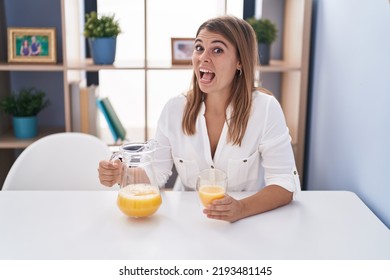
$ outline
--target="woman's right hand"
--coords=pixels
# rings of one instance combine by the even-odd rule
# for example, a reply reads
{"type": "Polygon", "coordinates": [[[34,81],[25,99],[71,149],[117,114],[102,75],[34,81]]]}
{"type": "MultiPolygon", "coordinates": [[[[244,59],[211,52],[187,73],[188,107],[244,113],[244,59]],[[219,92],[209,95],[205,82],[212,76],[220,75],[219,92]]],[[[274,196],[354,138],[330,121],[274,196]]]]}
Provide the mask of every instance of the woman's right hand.
{"type": "Polygon", "coordinates": [[[120,160],[117,159],[113,161],[105,160],[99,162],[99,166],[98,170],[100,183],[105,186],[110,187],[117,183],[120,184],[121,176],[122,164],[120,160]]]}

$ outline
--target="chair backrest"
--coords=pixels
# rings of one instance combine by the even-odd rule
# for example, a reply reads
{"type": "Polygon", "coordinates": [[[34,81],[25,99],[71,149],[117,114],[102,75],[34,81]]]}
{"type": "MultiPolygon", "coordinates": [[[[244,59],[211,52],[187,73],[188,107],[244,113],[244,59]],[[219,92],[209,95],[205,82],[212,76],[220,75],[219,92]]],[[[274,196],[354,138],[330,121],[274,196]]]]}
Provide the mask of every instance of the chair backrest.
{"type": "Polygon", "coordinates": [[[110,157],[111,151],[105,143],[96,137],[88,134],[78,133],[69,133],[63,132],[50,135],[42,138],[34,142],[25,149],[16,160],[12,166],[5,180],[2,190],[104,190],[111,189],[101,185],[98,178],[98,167],[99,161],[110,157]]]}

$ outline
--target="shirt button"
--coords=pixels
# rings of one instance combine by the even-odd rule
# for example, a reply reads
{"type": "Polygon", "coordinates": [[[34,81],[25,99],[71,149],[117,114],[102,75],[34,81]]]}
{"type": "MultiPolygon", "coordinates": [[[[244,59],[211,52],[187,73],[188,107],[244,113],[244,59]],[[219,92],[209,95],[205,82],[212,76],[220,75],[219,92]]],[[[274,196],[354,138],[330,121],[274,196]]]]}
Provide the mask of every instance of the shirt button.
{"type": "Polygon", "coordinates": [[[244,159],[243,162],[246,163],[247,161],[247,159],[244,159]]]}
{"type": "Polygon", "coordinates": [[[179,162],[182,163],[183,163],[183,160],[180,159],[179,162]]]}
{"type": "Polygon", "coordinates": [[[214,169],[214,167],[215,166],[211,165],[211,168],[214,169]]]}
{"type": "Polygon", "coordinates": [[[297,173],[297,171],[292,172],[294,173],[295,176],[297,173]]]}

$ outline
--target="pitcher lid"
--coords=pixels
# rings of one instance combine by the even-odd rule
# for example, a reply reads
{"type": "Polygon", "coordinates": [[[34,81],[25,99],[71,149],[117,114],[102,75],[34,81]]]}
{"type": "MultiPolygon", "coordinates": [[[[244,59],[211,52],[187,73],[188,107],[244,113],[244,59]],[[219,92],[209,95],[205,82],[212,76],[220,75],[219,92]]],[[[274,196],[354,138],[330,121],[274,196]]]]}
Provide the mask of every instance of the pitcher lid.
{"type": "Polygon", "coordinates": [[[157,147],[157,141],[153,139],[152,140],[148,140],[148,141],[143,143],[141,142],[127,143],[122,145],[120,149],[125,152],[127,153],[136,154],[150,153],[155,151],[157,147]]]}

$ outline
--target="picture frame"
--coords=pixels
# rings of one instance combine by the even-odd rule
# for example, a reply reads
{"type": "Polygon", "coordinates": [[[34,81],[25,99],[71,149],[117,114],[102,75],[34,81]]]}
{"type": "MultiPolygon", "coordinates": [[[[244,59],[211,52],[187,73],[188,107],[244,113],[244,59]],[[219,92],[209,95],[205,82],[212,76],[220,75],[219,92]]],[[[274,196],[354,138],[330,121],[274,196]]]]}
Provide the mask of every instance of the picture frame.
{"type": "Polygon", "coordinates": [[[172,65],[191,65],[192,59],[192,55],[194,47],[194,38],[171,38],[171,43],[172,61],[172,65]]]}
{"type": "Polygon", "coordinates": [[[28,27],[18,28],[10,27],[8,30],[8,63],[57,63],[56,50],[56,32],[55,28],[26,28],[28,27]]]}

